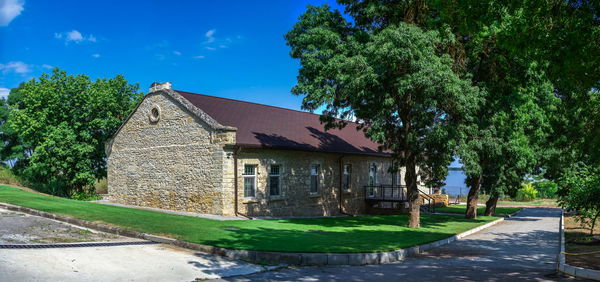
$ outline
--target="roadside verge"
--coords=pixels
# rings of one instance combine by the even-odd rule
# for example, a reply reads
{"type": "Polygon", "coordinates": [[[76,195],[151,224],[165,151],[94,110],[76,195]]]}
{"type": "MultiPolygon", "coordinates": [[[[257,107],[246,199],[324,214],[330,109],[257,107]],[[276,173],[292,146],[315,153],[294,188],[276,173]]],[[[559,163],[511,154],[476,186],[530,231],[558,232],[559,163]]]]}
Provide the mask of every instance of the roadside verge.
{"type": "Polygon", "coordinates": [[[436,247],[448,244],[479,231],[494,225],[504,220],[504,218],[500,218],[472,229],[438,241],[397,250],[385,252],[363,253],[308,253],[286,252],[253,251],[249,250],[235,250],[193,243],[165,237],[153,235],[118,227],[79,219],[67,216],[54,214],[25,207],[4,203],[0,203],[0,207],[11,210],[52,219],[108,233],[129,237],[141,239],[159,243],[167,244],[216,255],[255,263],[266,264],[311,265],[355,265],[380,264],[398,261],[436,247]]]}
{"type": "Polygon", "coordinates": [[[565,246],[564,223],[564,209],[561,214],[560,225],[560,251],[557,266],[557,270],[566,274],[577,277],[582,278],[600,281],[600,270],[596,270],[579,267],[570,265],[566,263],[565,246]]]}

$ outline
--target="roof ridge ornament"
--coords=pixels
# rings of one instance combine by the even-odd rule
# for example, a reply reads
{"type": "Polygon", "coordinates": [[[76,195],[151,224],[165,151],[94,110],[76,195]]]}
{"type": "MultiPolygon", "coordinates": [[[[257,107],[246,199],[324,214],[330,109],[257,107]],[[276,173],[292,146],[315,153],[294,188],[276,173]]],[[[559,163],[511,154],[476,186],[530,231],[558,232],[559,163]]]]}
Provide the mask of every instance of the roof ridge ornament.
{"type": "Polygon", "coordinates": [[[149,93],[155,92],[168,89],[172,89],[171,86],[172,86],[171,82],[159,83],[160,82],[156,82],[152,83],[149,89],[149,93]]]}

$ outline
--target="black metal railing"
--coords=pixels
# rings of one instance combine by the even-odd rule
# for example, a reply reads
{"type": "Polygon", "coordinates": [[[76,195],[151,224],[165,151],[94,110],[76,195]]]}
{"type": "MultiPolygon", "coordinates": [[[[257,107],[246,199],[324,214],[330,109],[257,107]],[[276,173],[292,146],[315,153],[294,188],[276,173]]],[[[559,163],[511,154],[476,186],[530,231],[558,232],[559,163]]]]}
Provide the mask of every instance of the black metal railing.
{"type": "Polygon", "coordinates": [[[373,200],[401,201],[407,201],[406,190],[406,186],[398,185],[368,185],[364,186],[366,199],[373,200]]]}

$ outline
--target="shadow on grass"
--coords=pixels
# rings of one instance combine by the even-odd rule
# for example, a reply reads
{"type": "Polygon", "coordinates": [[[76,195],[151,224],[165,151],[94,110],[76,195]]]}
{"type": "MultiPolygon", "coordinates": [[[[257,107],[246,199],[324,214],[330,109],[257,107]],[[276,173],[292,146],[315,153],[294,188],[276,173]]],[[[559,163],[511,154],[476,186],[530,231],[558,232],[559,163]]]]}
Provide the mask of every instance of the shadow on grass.
{"type": "Polygon", "coordinates": [[[228,233],[216,240],[203,240],[203,244],[235,249],[246,249],[266,251],[305,252],[364,252],[387,251],[423,244],[447,238],[490,221],[482,219],[471,220],[460,217],[448,215],[428,215],[423,215],[421,229],[410,229],[406,227],[406,216],[384,216],[353,218],[294,219],[284,220],[277,220],[282,224],[274,227],[256,225],[251,226],[238,225],[239,229],[233,230],[223,230],[228,233]]]}
{"type": "Polygon", "coordinates": [[[247,229],[231,230],[226,238],[204,242],[205,244],[234,249],[248,249],[264,251],[303,252],[330,252],[345,253],[387,251],[398,249],[440,240],[455,235],[450,232],[414,231],[410,230],[394,231],[370,230],[349,230],[344,232],[330,231],[314,233],[296,230],[284,230],[263,228],[247,229]]]}
{"type": "MultiPolygon", "coordinates": [[[[302,219],[298,218],[284,219],[277,219],[278,222],[286,224],[292,224],[312,226],[328,227],[359,227],[378,226],[380,227],[385,225],[390,226],[396,226],[407,227],[408,218],[407,215],[386,215],[384,216],[367,216],[349,217],[327,218],[308,218],[302,219]]],[[[462,216],[458,215],[421,214],[421,227],[428,228],[440,227],[445,226],[450,223],[477,223],[482,224],[491,221],[486,219],[467,219],[462,216]]]]}

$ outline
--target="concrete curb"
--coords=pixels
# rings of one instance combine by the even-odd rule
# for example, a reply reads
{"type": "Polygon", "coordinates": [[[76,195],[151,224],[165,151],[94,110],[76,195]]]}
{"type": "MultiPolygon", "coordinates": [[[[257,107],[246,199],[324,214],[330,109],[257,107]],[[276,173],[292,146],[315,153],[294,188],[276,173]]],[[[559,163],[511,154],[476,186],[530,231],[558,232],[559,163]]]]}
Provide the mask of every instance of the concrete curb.
{"type": "Polygon", "coordinates": [[[556,266],[558,271],[576,277],[594,280],[600,281],[600,270],[596,270],[584,268],[580,267],[572,266],[566,263],[565,246],[564,223],[564,209],[561,213],[560,226],[560,252],[558,256],[558,262],[556,266]]]}
{"type": "Polygon", "coordinates": [[[501,218],[453,236],[440,240],[434,242],[397,250],[386,252],[364,253],[299,253],[277,252],[242,250],[233,250],[217,247],[187,242],[165,237],[153,235],[99,223],[92,222],[66,216],[53,214],[29,208],[3,203],[0,202],[0,207],[6,209],[43,217],[68,223],[113,234],[167,244],[202,252],[230,258],[242,260],[254,263],[273,264],[302,265],[358,265],[381,264],[399,261],[439,246],[445,245],[492,226],[504,220],[504,218],[501,218]]]}

